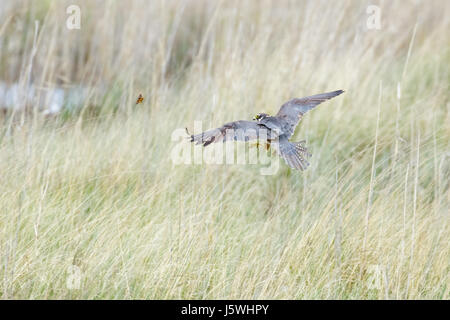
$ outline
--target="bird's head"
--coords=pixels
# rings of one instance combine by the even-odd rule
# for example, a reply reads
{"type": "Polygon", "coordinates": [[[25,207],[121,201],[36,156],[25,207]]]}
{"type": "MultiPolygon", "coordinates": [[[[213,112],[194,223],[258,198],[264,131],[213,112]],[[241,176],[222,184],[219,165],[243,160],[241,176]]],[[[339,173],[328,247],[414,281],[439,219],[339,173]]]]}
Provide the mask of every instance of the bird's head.
{"type": "Polygon", "coordinates": [[[269,116],[268,114],[264,113],[258,113],[258,114],[254,116],[253,120],[255,120],[260,121],[269,116]]]}

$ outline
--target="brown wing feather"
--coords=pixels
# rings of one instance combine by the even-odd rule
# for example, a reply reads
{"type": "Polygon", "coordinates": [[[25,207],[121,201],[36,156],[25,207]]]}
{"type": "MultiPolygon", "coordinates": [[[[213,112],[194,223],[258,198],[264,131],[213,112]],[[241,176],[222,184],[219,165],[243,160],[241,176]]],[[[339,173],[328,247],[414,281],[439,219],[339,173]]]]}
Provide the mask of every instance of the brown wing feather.
{"type": "Polygon", "coordinates": [[[343,90],[338,90],[336,91],[319,94],[302,98],[296,98],[289,101],[283,104],[280,109],[276,116],[282,121],[284,122],[284,127],[283,129],[284,133],[288,135],[288,137],[292,136],[295,128],[301,119],[304,114],[315,107],[319,104],[327,100],[337,96],[343,93],[343,90]]]}
{"type": "Polygon", "coordinates": [[[228,140],[243,141],[257,140],[259,137],[272,139],[275,138],[274,133],[264,126],[258,123],[253,121],[249,121],[239,120],[240,121],[231,122],[226,124],[219,128],[209,130],[196,135],[191,135],[190,140],[192,142],[206,146],[212,143],[230,141],[228,140]]]}

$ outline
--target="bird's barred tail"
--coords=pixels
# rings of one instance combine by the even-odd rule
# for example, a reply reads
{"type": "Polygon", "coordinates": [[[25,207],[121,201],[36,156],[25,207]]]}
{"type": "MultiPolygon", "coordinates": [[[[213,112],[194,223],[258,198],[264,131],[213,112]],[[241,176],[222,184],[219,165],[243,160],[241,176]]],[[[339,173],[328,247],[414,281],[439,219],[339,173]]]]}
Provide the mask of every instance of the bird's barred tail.
{"type": "Polygon", "coordinates": [[[292,143],[287,141],[283,143],[280,143],[280,151],[279,149],[280,154],[285,160],[289,167],[296,169],[305,170],[309,165],[307,159],[313,156],[310,154],[305,146],[305,141],[296,142],[292,143]]]}

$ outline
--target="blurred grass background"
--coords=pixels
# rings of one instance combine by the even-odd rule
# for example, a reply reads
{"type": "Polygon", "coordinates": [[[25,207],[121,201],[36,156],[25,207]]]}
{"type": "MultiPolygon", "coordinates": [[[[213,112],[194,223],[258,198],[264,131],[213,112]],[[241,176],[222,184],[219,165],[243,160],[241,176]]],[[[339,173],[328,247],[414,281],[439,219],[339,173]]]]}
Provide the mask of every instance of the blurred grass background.
{"type": "Polygon", "coordinates": [[[0,131],[0,291],[3,299],[95,299],[170,298],[251,299],[449,299],[450,118],[449,113],[450,5],[448,1],[319,1],[50,1],[3,0],[0,9],[0,82],[18,84],[25,93],[31,84],[40,90],[88,88],[82,103],[73,106],[66,101],[60,113],[49,117],[27,99],[15,109],[3,109],[0,131]],[[291,171],[283,162],[276,176],[260,176],[259,165],[173,165],[170,158],[172,130],[193,126],[194,120],[203,120],[204,129],[237,119],[248,119],[258,112],[274,113],[288,99],[344,88],[345,94],[307,113],[292,140],[306,139],[313,155],[310,168],[304,172],[291,171]],[[73,3],[81,8],[81,30],[66,29],[67,7],[73,3]],[[367,30],[367,6],[378,5],[381,11],[381,30],[367,30]],[[79,289],[67,284],[79,274],[79,289]],[[134,105],[139,92],[145,96],[144,104],[134,105]]]}

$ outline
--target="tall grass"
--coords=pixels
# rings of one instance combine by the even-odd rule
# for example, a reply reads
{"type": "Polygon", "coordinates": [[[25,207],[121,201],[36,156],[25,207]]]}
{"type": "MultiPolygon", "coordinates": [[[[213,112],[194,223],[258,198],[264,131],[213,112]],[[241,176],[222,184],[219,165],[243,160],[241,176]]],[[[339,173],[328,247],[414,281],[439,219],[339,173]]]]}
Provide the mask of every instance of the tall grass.
{"type": "Polygon", "coordinates": [[[92,89],[81,105],[66,107],[60,116],[48,118],[29,101],[29,107],[5,112],[0,129],[0,291],[3,299],[67,298],[124,299],[141,298],[356,299],[449,299],[450,115],[449,111],[450,45],[448,39],[450,8],[449,1],[385,1],[378,3],[369,1],[268,1],[72,1],[82,8],[81,30],[66,29],[66,8],[71,1],[5,1],[0,8],[0,81],[19,83],[25,92],[30,83],[42,89],[84,86],[92,89]],[[275,113],[282,103],[292,97],[299,97],[341,88],[347,92],[307,114],[292,140],[306,139],[313,155],[310,168],[304,172],[291,171],[284,163],[276,175],[260,176],[258,165],[173,165],[170,156],[173,129],[193,126],[194,120],[203,120],[205,129],[233,120],[250,118],[257,112],[275,113]],[[367,5],[376,3],[381,9],[381,30],[367,30],[367,5]],[[140,92],[145,96],[144,104],[133,105],[140,92]],[[69,283],[79,276],[80,287],[69,283]]]}

